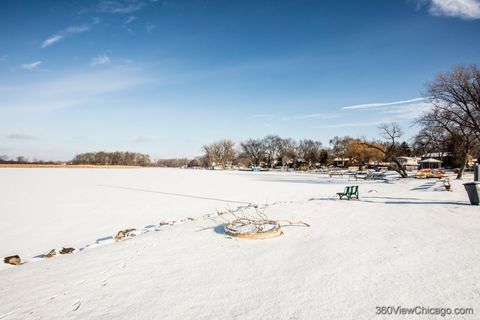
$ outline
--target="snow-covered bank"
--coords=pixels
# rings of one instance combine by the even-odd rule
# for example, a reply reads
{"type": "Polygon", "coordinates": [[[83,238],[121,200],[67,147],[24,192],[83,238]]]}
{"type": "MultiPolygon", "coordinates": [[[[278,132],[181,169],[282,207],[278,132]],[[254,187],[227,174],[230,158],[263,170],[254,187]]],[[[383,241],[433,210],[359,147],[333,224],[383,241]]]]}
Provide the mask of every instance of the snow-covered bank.
{"type": "MultiPolygon", "coordinates": [[[[68,219],[79,230],[84,224],[99,232],[87,210],[100,205],[111,221],[108,228],[115,230],[117,219],[125,219],[119,227],[157,222],[166,217],[141,209],[168,206],[169,211],[154,211],[173,215],[201,217],[187,223],[171,226],[117,243],[84,250],[76,254],[10,267],[0,271],[0,319],[298,319],[377,319],[376,306],[469,307],[475,310],[474,316],[457,316],[453,319],[476,319],[480,310],[480,209],[469,204],[461,182],[453,181],[454,192],[446,192],[436,180],[403,180],[390,183],[360,181],[360,201],[333,201],[332,196],[350,182],[303,174],[247,173],[169,170],[132,170],[127,174],[106,172],[95,178],[87,171],[66,172],[55,178],[56,172],[32,173],[38,177],[27,178],[28,172],[5,173],[0,170],[2,191],[6,189],[3,178],[7,177],[14,190],[22,190],[20,180],[31,182],[23,196],[36,190],[33,203],[25,204],[11,190],[7,204],[1,203],[2,221],[14,220],[27,214],[26,208],[40,202],[44,211],[38,210],[37,215],[57,212],[48,219],[62,217],[55,201],[65,198],[73,201],[68,219]],[[258,241],[230,238],[220,232],[224,218],[200,218],[226,205],[209,200],[111,188],[87,191],[99,183],[158,191],[249,202],[279,202],[270,206],[266,212],[270,218],[307,221],[312,227],[284,227],[284,235],[273,239],[258,241]],[[63,196],[40,201],[54,188],[63,196]],[[159,181],[170,182],[172,189],[162,189],[159,181]],[[131,216],[131,211],[136,207],[141,214],[131,216]],[[75,190],[81,197],[69,194],[68,190],[75,190]],[[13,214],[3,215],[6,207],[13,214]],[[53,187],[64,180],[62,187],[53,187]],[[87,217],[80,215],[83,209],[87,217]]],[[[18,243],[35,242],[42,233],[26,226],[26,232],[18,243]]],[[[2,237],[15,245],[15,239],[2,224],[2,237]]],[[[59,245],[55,232],[48,232],[48,238],[59,245]]],[[[33,218],[43,228],[54,230],[54,226],[41,225],[42,219],[33,218]]],[[[418,316],[419,319],[439,319],[439,316],[418,316]]]]}

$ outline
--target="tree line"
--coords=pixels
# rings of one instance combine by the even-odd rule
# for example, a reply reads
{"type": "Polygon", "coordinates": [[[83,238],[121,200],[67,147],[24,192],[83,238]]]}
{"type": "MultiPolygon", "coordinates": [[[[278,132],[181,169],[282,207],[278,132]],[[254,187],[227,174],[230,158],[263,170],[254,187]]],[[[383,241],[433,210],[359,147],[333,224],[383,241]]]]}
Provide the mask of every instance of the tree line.
{"type": "Polygon", "coordinates": [[[90,152],[78,154],[69,162],[69,164],[78,165],[106,165],[135,166],[150,166],[152,163],[149,155],[144,154],[136,152],[124,152],[120,151],[112,152],[107,152],[101,151],[99,152],[90,152]]]}
{"type": "Polygon", "coordinates": [[[202,166],[210,167],[215,166],[223,167],[227,167],[236,165],[245,167],[252,166],[272,168],[278,166],[287,166],[295,168],[305,167],[310,168],[319,163],[323,164],[327,162],[328,154],[321,142],[308,139],[297,141],[290,138],[282,138],[277,135],[268,135],[261,139],[249,139],[241,142],[237,150],[233,141],[228,139],[223,139],[203,146],[203,156],[199,159],[202,166]]]}
{"type": "Polygon", "coordinates": [[[14,158],[10,158],[9,156],[5,155],[0,155],[0,164],[30,164],[51,165],[55,165],[63,163],[60,161],[46,161],[35,159],[31,160],[24,156],[18,156],[14,158]]]}
{"type": "Polygon", "coordinates": [[[340,137],[336,136],[329,141],[329,147],[323,145],[320,141],[305,139],[297,141],[291,138],[283,138],[277,135],[268,135],[260,139],[250,139],[240,142],[237,148],[233,140],[223,139],[203,146],[203,155],[199,160],[200,165],[204,167],[216,167],[225,168],[234,166],[247,167],[251,166],[271,168],[289,168],[297,170],[308,170],[333,165],[346,167],[350,165],[357,165],[362,169],[370,163],[392,162],[395,164],[390,168],[406,176],[405,172],[396,158],[400,155],[410,156],[413,152],[407,142],[398,140],[402,135],[400,127],[395,122],[379,126],[384,140],[368,140],[364,138],[353,138],[349,136],[340,137]]]}

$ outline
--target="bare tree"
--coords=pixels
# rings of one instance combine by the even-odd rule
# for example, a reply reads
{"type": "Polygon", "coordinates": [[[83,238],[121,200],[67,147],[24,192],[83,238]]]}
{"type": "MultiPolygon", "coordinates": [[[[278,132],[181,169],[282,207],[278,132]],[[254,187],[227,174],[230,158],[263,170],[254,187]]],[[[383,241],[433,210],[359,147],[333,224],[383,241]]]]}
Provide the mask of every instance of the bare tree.
{"type": "Polygon", "coordinates": [[[218,142],[218,147],[219,161],[221,165],[225,168],[232,165],[234,160],[235,154],[234,148],[235,144],[232,140],[227,139],[223,139],[218,142]]]}
{"type": "Polygon", "coordinates": [[[431,138],[440,141],[436,144],[441,146],[441,151],[448,144],[448,140],[454,139],[456,141],[455,146],[456,148],[460,148],[459,157],[460,158],[459,165],[460,163],[457,179],[461,179],[468,162],[469,155],[470,155],[478,143],[478,140],[476,136],[469,127],[464,126],[460,126],[457,122],[451,121],[450,115],[446,111],[440,112],[433,111],[426,113],[417,119],[417,123],[422,126],[422,130],[420,132],[424,134],[427,133],[434,133],[438,136],[431,138]]]}
{"type": "Polygon", "coordinates": [[[17,156],[16,161],[18,163],[27,163],[29,162],[28,158],[27,158],[23,156],[17,156]]]}
{"type": "Polygon", "coordinates": [[[397,159],[399,147],[398,139],[402,136],[402,131],[398,123],[393,122],[389,123],[382,124],[378,127],[380,131],[380,135],[384,138],[384,142],[369,142],[364,140],[363,143],[367,146],[371,148],[375,149],[381,152],[384,156],[384,160],[395,164],[390,168],[394,170],[403,178],[406,178],[408,175],[405,169],[397,159]]]}
{"type": "Polygon", "coordinates": [[[274,166],[275,162],[279,156],[280,151],[282,146],[282,139],[280,136],[276,135],[269,135],[262,139],[265,149],[265,154],[267,165],[271,168],[275,167],[274,166]]]}
{"type": "Polygon", "coordinates": [[[291,163],[292,165],[297,158],[297,147],[298,145],[296,141],[291,139],[292,138],[286,138],[281,140],[281,143],[279,152],[279,156],[281,160],[282,164],[284,168],[288,168],[291,163]]]}
{"type": "Polygon", "coordinates": [[[447,132],[441,128],[428,126],[422,127],[414,138],[413,144],[414,152],[419,155],[422,155],[434,152],[438,152],[442,153],[447,152],[445,144],[447,137],[447,132]]]}
{"type": "Polygon", "coordinates": [[[423,115],[415,122],[423,128],[419,132],[422,134],[442,133],[436,139],[442,139],[444,145],[446,138],[458,140],[456,145],[461,147],[462,151],[460,157],[460,169],[456,179],[461,179],[470,155],[480,141],[480,69],[475,65],[467,66],[456,66],[448,73],[442,73],[438,74],[435,80],[427,84],[426,96],[430,98],[432,105],[432,109],[423,115]]]}
{"type": "Polygon", "coordinates": [[[204,161],[207,166],[214,166],[218,165],[224,168],[231,166],[234,160],[235,155],[234,150],[234,142],[228,139],[222,139],[202,147],[204,155],[203,157],[204,161]]]}
{"type": "Polygon", "coordinates": [[[309,139],[305,139],[300,141],[298,147],[298,155],[305,160],[305,162],[307,169],[313,168],[315,164],[320,162],[322,157],[322,146],[321,142],[309,139]]]}
{"type": "Polygon", "coordinates": [[[403,133],[398,123],[392,122],[390,123],[386,123],[382,124],[378,127],[383,138],[387,140],[388,141],[390,141],[392,146],[395,146],[397,141],[396,140],[401,137],[403,133]]]}
{"type": "Polygon", "coordinates": [[[345,166],[344,159],[346,158],[347,154],[347,149],[348,145],[354,140],[351,137],[347,136],[341,137],[335,136],[334,138],[330,139],[329,143],[332,147],[331,152],[332,152],[334,157],[342,159],[342,167],[345,166]]]}
{"type": "Polygon", "coordinates": [[[426,96],[430,97],[433,108],[432,112],[435,112],[439,117],[449,121],[449,125],[460,127],[465,127],[476,139],[480,139],[480,69],[475,65],[469,65],[467,66],[456,66],[448,73],[442,73],[438,74],[435,80],[427,84],[426,96]]]}
{"type": "Polygon", "coordinates": [[[258,139],[248,139],[240,144],[241,148],[243,152],[248,158],[249,159],[251,164],[257,166],[259,166],[261,162],[265,159],[266,150],[265,145],[262,140],[258,139]]]}

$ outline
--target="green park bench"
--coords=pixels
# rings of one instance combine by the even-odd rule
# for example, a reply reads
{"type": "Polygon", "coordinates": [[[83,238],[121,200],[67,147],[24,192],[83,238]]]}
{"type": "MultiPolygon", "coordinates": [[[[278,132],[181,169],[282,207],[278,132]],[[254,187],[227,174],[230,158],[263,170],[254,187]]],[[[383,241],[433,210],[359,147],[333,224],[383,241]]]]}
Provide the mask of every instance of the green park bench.
{"type": "Polygon", "coordinates": [[[344,199],[350,200],[353,198],[359,199],[358,188],[358,186],[346,186],[344,192],[340,192],[336,194],[341,198],[339,199],[344,199]]]}

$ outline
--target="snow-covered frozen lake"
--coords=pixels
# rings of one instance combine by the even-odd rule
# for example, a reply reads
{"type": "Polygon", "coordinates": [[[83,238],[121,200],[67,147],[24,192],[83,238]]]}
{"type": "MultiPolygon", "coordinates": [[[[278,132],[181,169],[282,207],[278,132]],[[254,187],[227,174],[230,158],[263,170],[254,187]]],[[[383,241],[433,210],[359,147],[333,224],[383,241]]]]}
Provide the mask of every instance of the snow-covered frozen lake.
{"type": "MultiPolygon", "coordinates": [[[[138,228],[168,220],[181,220],[190,217],[195,218],[220,210],[232,209],[251,203],[272,203],[276,201],[293,201],[319,197],[330,197],[341,191],[348,180],[331,180],[327,177],[314,174],[290,173],[190,170],[153,168],[149,169],[16,169],[0,169],[0,218],[2,222],[0,226],[0,256],[19,253],[23,256],[34,256],[59,246],[81,247],[100,238],[111,235],[120,229],[131,228],[138,228]]],[[[368,188],[374,188],[368,183],[368,188]]]]}
{"type": "Polygon", "coordinates": [[[329,180],[318,175],[295,173],[220,171],[168,169],[28,169],[0,169],[0,218],[2,222],[0,226],[0,256],[17,253],[23,256],[33,256],[59,246],[69,246],[80,247],[95,240],[112,234],[121,229],[130,228],[139,228],[166,220],[181,220],[190,217],[194,218],[220,210],[233,209],[249,203],[271,203],[277,201],[305,200],[309,198],[331,196],[343,189],[344,181],[333,182],[334,188],[329,180]]]}
{"type": "MultiPolygon", "coordinates": [[[[19,254],[26,263],[20,266],[3,265],[0,269],[0,319],[104,319],[108,318],[123,319],[234,319],[375,319],[375,306],[473,307],[476,313],[480,312],[480,209],[470,205],[461,181],[453,181],[453,192],[446,192],[441,181],[408,179],[390,182],[374,181],[351,181],[314,174],[157,169],[0,169],[0,255],[19,254]],[[217,226],[232,217],[205,217],[216,212],[243,206],[249,203],[270,203],[266,214],[273,219],[303,220],[312,227],[284,227],[284,236],[260,241],[230,238],[219,232],[217,226]],[[185,220],[189,217],[194,219],[185,223],[162,227],[159,232],[149,232],[126,241],[90,247],[76,254],[33,261],[34,256],[62,246],[84,247],[126,228],[140,228],[166,220],[185,220]],[[360,186],[360,201],[336,201],[335,193],[352,184],[360,186]]],[[[476,319],[465,316],[457,319],[476,319]]]]}

